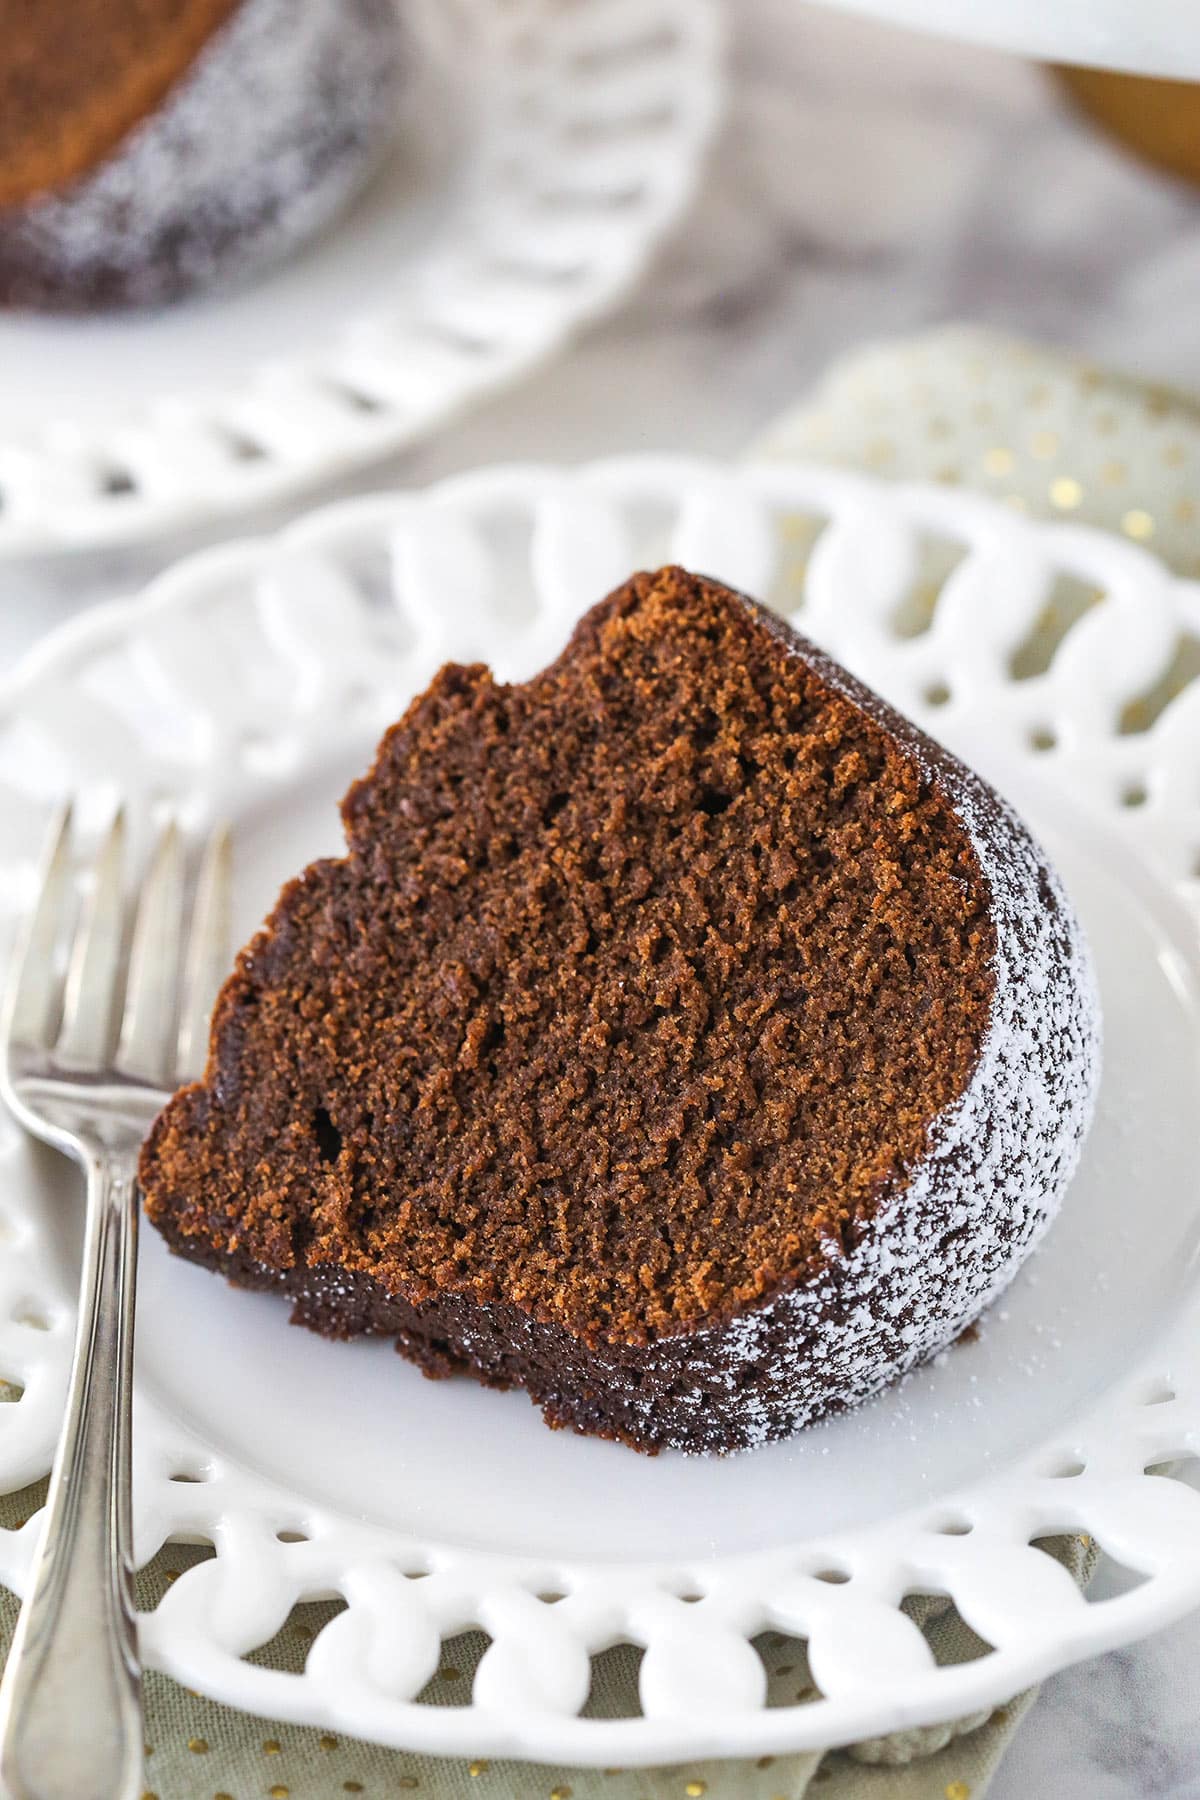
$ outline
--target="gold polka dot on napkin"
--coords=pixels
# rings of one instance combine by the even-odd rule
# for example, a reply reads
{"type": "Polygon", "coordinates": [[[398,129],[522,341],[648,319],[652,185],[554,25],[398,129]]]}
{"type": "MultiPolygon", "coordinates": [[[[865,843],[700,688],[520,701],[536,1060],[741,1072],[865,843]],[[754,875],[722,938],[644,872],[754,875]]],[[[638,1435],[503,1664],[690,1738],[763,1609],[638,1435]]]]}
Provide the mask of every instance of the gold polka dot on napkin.
{"type": "Polygon", "coordinates": [[[758,438],[750,454],[771,460],[808,459],[871,469],[890,478],[966,485],[1031,515],[1083,519],[1152,548],[1183,575],[1200,576],[1200,402],[1188,395],[1103,371],[1093,364],[979,328],[948,327],[916,339],[870,346],[835,364],[810,397],[782,415],[758,438]]]}

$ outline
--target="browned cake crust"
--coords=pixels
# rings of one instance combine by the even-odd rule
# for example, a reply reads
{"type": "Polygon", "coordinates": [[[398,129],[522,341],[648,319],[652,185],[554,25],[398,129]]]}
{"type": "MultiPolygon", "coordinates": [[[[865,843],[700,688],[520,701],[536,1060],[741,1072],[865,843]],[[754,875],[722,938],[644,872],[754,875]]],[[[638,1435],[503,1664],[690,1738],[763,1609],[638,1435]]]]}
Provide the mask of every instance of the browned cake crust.
{"type": "MultiPolygon", "coordinates": [[[[1091,1042],[1073,922],[1021,829],[991,792],[758,607],[716,585],[672,568],[634,580],[586,616],[559,661],[526,685],[499,687],[485,667],[446,667],[383,740],[373,769],[342,804],[349,855],[313,865],[287,887],[219,999],[205,1083],[183,1090],[159,1118],[141,1160],[148,1214],[175,1249],[248,1285],[278,1286],[295,1298],[295,1318],[332,1335],[385,1331],[430,1374],[465,1368],[489,1383],[527,1386],[552,1422],[619,1437],[640,1447],[729,1448],[788,1432],[831,1406],[849,1404],[962,1329],[1045,1222],[1083,1132],[1091,1042]],[[988,1175],[1007,1133],[980,1114],[973,1144],[949,1143],[943,1184],[914,1181],[937,1150],[935,1124],[964,1106],[996,1020],[1000,958],[995,888],[1020,867],[1035,911],[1025,944],[1062,1019],[1061,1094],[1030,1151],[1026,1190],[968,1257],[952,1210],[958,1187],[988,1175]],[[876,1294],[882,1305],[927,1221],[913,1216],[881,1262],[877,1227],[907,1191],[934,1216],[928,1251],[959,1271],[933,1298],[906,1289],[872,1334],[836,1328],[876,1294]]],[[[1056,1085],[1048,1036],[1042,1086],[1056,1085]]],[[[1003,1070],[988,1082],[1009,1103],[1003,1070]]]]}
{"type": "Polygon", "coordinates": [[[241,0],[0,0],[0,207],[17,205],[41,193],[62,187],[102,162],[128,131],[151,112],[241,0]]]}

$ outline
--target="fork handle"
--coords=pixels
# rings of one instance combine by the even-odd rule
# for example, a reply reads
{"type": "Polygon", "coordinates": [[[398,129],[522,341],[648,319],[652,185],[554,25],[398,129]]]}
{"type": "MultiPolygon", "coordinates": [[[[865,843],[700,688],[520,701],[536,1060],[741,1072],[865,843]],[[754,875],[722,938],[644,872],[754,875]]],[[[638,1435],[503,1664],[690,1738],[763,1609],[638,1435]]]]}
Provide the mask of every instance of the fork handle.
{"type": "Polygon", "coordinates": [[[41,1540],[0,1693],[0,1793],[7,1800],[139,1800],[143,1778],[143,1734],[131,1544],[131,1393],[137,1212],[134,1159],[96,1147],[87,1160],[87,1217],[78,1327],[65,1423],[51,1479],[41,1540]]]}

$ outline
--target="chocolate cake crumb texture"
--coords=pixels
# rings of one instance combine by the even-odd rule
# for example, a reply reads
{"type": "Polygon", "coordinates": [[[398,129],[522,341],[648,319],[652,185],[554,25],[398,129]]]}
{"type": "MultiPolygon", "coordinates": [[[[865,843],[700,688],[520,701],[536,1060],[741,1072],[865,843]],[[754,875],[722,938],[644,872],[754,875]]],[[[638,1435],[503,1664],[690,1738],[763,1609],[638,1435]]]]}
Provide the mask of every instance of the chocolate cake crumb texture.
{"type": "Polygon", "coordinates": [[[431,1374],[464,1368],[493,1385],[526,1385],[551,1420],[648,1448],[729,1449],[788,1434],[827,1410],[855,1403],[959,1334],[1009,1277],[1054,1213],[1089,1118],[1099,1045],[1087,950],[1057,881],[1021,824],[993,792],[769,614],[720,586],[671,568],[633,581],[585,617],[560,660],[526,685],[499,686],[484,667],[447,666],[384,739],[372,771],[343,802],[349,855],[313,865],[288,888],[221,995],[205,1082],[178,1095],[158,1121],[142,1160],[148,1212],[175,1248],[246,1283],[291,1293],[297,1319],[332,1334],[385,1330],[431,1374]]]}

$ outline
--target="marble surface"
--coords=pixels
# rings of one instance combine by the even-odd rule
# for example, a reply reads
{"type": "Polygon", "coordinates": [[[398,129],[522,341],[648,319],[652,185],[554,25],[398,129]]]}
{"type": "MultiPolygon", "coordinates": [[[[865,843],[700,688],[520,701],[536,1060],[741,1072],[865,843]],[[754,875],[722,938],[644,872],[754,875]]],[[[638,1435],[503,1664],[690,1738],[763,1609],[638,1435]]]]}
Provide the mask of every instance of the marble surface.
{"type": "MultiPolygon", "coordinates": [[[[1042,72],[992,54],[937,44],[784,0],[736,0],[733,109],[700,206],[635,301],[534,382],[480,410],[428,445],[336,491],[424,480],[497,458],[577,459],[630,448],[679,448],[729,455],[811,384],[831,356],[858,343],[962,317],[1001,325],[1200,392],[1200,197],[1139,166],[1074,119],[1042,72]]],[[[1200,1618],[1049,1682],[990,1791],[995,1800],[1200,1800],[1200,1618]]],[[[0,569],[0,670],[48,627],[93,600],[130,590],[179,552],[176,544],[144,552],[0,569]]]]}

